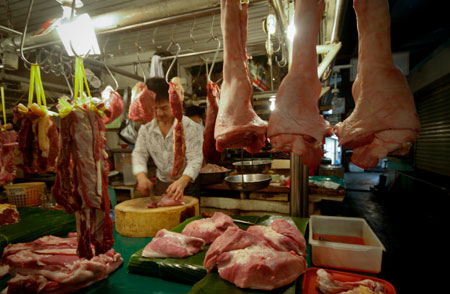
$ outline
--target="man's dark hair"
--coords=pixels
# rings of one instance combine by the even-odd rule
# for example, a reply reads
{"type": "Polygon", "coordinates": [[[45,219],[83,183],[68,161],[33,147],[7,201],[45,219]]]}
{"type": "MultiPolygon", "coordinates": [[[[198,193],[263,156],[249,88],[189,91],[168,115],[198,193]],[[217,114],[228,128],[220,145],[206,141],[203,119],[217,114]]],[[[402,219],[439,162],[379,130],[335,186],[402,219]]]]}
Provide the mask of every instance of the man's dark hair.
{"type": "Polygon", "coordinates": [[[196,115],[199,115],[197,116],[202,117],[204,112],[203,108],[202,108],[198,106],[192,105],[185,108],[185,115],[189,117],[196,115]]]}
{"type": "Polygon", "coordinates": [[[156,78],[151,78],[146,81],[147,88],[152,91],[156,93],[156,102],[159,102],[169,100],[168,89],[169,91],[169,86],[166,82],[164,78],[154,77],[156,78]]]}

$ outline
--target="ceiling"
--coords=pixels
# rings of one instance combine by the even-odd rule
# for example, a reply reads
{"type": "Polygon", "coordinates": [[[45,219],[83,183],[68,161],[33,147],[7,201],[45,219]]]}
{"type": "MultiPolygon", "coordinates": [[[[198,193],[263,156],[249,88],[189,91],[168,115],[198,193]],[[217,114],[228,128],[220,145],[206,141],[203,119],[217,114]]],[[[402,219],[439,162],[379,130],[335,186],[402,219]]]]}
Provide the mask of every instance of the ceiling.
{"type": "MultiPolygon", "coordinates": [[[[98,36],[101,49],[107,41],[106,53],[117,57],[150,51],[167,49],[173,35],[173,40],[179,43],[182,49],[181,53],[196,52],[216,49],[217,44],[211,40],[211,24],[213,34],[221,39],[220,16],[220,10],[215,10],[204,15],[171,23],[158,24],[115,33],[103,34],[98,36]]],[[[410,55],[410,69],[414,69],[429,58],[436,50],[443,46],[448,46],[450,34],[450,22],[444,4],[446,0],[389,0],[391,16],[391,27],[392,49],[395,52],[409,51],[410,55]]],[[[271,9],[267,0],[251,0],[249,8],[248,35],[248,55],[266,55],[265,46],[266,36],[262,28],[262,20],[271,9]]],[[[350,59],[357,56],[357,38],[356,21],[351,0],[344,0],[344,5],[339,35],[343,45],[336,58],[336,64],[348,64],[350,59]]],[[[78,14],[86,12],[92,17],[112,12],[141,7],[156,3],[163,5],[175,0],[83,0],[84,6],[78,10],[78,14]]],[[[24,0],[0,0],[0,25],[8,27],[18,31],[23,31],[29,2],[24,0]]],[[[54,0],[35,0],[29,23],[28,32],[36,31],[49,18],[59,18],[62,13],[60,5],[54,0]]],[[[219,0],[211,0],[211,6],[217,6],[219,0]]],[[[200,63],[199,57],[190,62],[200,63]]],[[[1,32],[3,38],[8,37],[5,32],[1,32]]],[[[336,0],[331,0],[326,2],[335,4],[336,0]]],[[[170,51],[174,54],[174,46],[170,51]]]]}

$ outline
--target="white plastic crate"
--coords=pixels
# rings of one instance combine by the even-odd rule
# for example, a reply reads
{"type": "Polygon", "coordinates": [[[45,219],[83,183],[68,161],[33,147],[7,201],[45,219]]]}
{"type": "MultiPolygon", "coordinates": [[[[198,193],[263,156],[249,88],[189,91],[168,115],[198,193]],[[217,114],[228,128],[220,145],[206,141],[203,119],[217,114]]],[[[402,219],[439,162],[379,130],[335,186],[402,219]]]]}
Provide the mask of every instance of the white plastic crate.
{"type": "Polygon", "coordinates": [[[312,251],[312,262],[315,266],[335,268],[354,271],[377,273],[381,272],[382,254],[386,249],[377,237],[365,220],[361,218],[326,216],[312,215],[309,222],[309,241],[312,251]],[[362,240],[364,245],[335,242],[331,236],[335,236],[339,238],[355,239],[362,240]],[[316,237],[321,235],[321,239],[316,237]]]}

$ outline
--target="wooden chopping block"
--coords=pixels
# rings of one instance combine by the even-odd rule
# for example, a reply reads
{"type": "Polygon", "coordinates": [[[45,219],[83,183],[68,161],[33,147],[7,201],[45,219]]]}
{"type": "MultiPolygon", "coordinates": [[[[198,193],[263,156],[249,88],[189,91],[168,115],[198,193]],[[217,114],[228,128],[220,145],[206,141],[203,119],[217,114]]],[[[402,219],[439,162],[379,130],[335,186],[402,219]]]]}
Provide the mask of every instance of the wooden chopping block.
{"type": "MultiPolygon", "coordinates": [[[[153,208],[147,208],[147,204],[151,202],[150,197],[138,198],[127,200],[115,206],[115,221],[116,231],[122,235],[130,237],[153,237],[161,228],[170,229],[176,226],[188,218],[195,216],[199,214],[199,202],[197,198],[189,196],[184,196],[183,200],[185,204],[181,206],[177,206],[153,208]]],[[[161,196],[154,196],[159,201],[161,196]]]]}

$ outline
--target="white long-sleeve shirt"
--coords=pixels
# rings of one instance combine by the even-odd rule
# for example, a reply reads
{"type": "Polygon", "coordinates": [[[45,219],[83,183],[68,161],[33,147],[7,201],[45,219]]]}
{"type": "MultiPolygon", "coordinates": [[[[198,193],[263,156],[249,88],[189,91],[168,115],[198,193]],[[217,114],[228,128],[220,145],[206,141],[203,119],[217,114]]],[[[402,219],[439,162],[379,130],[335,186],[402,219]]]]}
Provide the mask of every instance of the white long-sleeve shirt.
{"type": "MultiPolygon", "coordinates": [[[[151,156],[157,168],[156,175],[159,180],[163,182],[172,182],[181,177],[181,173],[176,179],[170,176],[172,169],[174,158],[173,147],[174,149],[173,131],[176,119],[165,138],[163,136],[155,118],[150,122],[144,125],[140,128],[132,155],[133,173],[135,175],[141,172],[147,173],[147,167],[149,156],[151,156]]],[[[183,124],[186,148],[184,170],[182,174],[190,176],[194,181],[199,173],[202,165],[203,157],[202,149],[203,141],[203,134],[199,125],[184,115],[182,121],[183,124]]]]}

